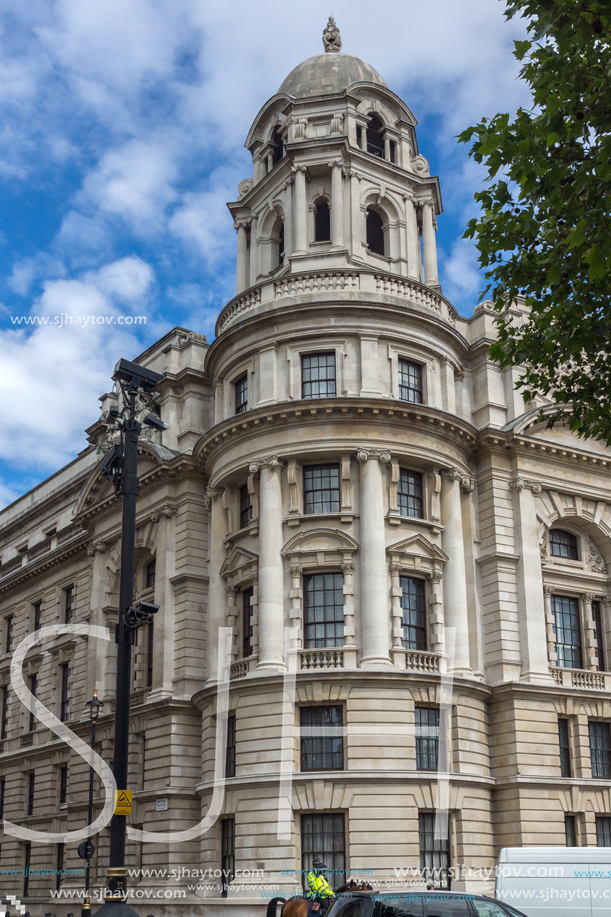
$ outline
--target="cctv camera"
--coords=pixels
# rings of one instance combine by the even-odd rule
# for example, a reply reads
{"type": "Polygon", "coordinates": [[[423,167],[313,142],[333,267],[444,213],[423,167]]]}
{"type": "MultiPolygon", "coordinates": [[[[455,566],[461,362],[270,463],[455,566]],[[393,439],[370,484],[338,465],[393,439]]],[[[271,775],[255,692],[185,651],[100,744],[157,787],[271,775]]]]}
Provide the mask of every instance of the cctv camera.
{"type": "Polygon", "coordinates": [[[157,415],[150,413],[144,417],[143,422],[147,425],[159,431],[164,431],[162,430],[168,429],[169,425],[165,422],[160,419],[157,415]]]}
{"type": "Polygon", "coordinates": [[[122,359],[117,362],[114,370],[113,379],[121,381],[131,387],[140,388],[147,392],[151,392],[162,379],[162,375],[138,364],[122,359]]]}

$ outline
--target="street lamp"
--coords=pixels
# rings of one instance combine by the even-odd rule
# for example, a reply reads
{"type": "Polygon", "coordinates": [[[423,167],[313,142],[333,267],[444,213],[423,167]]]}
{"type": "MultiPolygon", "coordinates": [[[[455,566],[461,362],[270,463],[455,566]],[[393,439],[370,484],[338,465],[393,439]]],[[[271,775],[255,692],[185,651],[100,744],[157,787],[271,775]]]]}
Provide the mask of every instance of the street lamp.
{"type": "MultiPolygon", "coordinates": [[[[113,377],[123,393],[123,411],[113,405],[107,419],[117,424],[120,431],[120,444],[115,444],[98,466],[100,472],[114,484],[116,497],[122,496],[121,553],[118,622],[116,628],[117,657],[113,770],[117,791],[110,830],[110,847],[105,902],[94,917],[137,917],[136,912],[125,903],[127,895],[125,858],[126,824],[126,809],[131,812],[131,794],[127,793],[131,659],[131,649],[136,629],[150,622],[159,607],[150,603],[133,604],[136,517],[138,437],[143,425],[136,419],[136,399],[138,395],[148,397],[162,379],[162,375],[137,364],[122,359],[116,364],[113,377]],[[127,806],[120,805],[127,800],[127,806]]],[[[145,424],[159,430],[168,427],[155,414],[149,414],[142,419],[145,424]]]]}
{"type": "Polygon", "coordinates": [[[89,708],[91,727],[91,738],[90,742],[92,753],[90,768],[88,809],[88,822],[89,832],[87,840],[82,842],[78,848],[78,855],[86,861],[85,893],[83,906],[81,912],[81,917],[90,917],[91,912],[90,895],[90,875],[91,859],[96,851],[91,839],[91,826],[93,819],[93,800],[94,778],[93,755],[95,751],[95,744],[96,724],[103,704],[99,699],[95,688],[92,699],[85,703],[89,708]]]}

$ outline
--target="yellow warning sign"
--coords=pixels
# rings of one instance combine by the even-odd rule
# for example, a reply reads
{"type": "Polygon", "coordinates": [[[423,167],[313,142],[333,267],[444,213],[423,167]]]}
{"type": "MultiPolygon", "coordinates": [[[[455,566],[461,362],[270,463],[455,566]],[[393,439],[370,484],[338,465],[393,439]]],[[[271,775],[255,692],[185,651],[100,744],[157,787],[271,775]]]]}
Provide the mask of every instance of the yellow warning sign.
{"type": "Polygon", "coordinates": [[[132,791],[124,790],[115,790],[115,803],[114,814],[126,816],[131,814],[132,808],[132,791]]]}

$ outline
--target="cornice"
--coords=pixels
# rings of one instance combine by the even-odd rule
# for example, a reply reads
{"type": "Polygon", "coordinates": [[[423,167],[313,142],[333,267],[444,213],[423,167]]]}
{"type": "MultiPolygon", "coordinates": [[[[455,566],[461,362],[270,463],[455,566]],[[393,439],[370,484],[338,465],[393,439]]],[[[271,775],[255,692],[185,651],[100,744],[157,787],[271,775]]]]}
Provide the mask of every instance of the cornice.
{"type": "MultiPolygon", "coordinates": [[[[534,437],[517,434],[512,430],[485,428],[479,431],[479,449],[496,448],[516,457],[523,456],[545,456],[545,465],[552,463],[565,466],[568,460],[599,467],[606,470],[611,469],[611,450],[608,458],[600,453],[595,453],[548,441],[540,440],[534,437]]],[[[555,489],[556,485],[543,485],[543,487],[549,486],[555,489]]]]}
{"type": "Polygon", "coordinates": [[[81,554],[86,554],[89,534],[86,530],[76,539],[35,561],[19,569],[13,574],[0,581],[0,596],[47,571],[62,565],[67,558],[81,554]]]}

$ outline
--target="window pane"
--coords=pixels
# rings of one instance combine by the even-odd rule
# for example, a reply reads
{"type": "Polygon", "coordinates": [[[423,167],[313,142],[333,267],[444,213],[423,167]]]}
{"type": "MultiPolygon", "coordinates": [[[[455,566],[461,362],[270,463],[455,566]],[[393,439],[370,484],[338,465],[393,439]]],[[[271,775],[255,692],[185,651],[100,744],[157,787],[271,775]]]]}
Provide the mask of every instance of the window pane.
{"type": "Polygon", "coordinates": [[[398,485],[398,502],[401,515],[416,518],[423,518],[423,500],[422,475],[416,472],[401,469],[400,474],[400,479],[398,485]]]}
{"type": "Polygon", "coordinates": [[[598,601],[592,601],[592,615],[594,626],[594,636],[596,643],[596,650],[597,670],[601,671],[605,670],[605,666],[603,646],[604,644],[603,631],[601,613],[601,603],[598,601]]]}
{"type": "Polygon", "coordinates": [[[506,912],[499,906],[493,902],[489,902],[473,899],[473,904],[478,917],[506,917],[506,912]]]}
{"type": "Polygon", "coordinates": [[[558,723],[560,752],[561,776],[566,777],[571,777],[570,750],[569,737],[568,720],[563,718],[559,718],[558,723]]]}
{"type": "Polygon", "coordinates": [[[301,822],[302,859],[303,880],[305,885],[307,873],[312,869],[312,861],[315,856],[321,856],[327,869],[327,877],[332,889],[345,884],[345,847],[344,814],[313,815],[302,815],[301,822]]]}
{"type": "Polygon", "coordinates": [[[399,363],[399,399],[416,403],[422,403],[422,366],[400,358],[399,363]]]}
{"type": "Polygon", "coordinates": [[[321,353],[302,356],[302,398],[307,399],[335,396],[336,390],[335,352],[321,353]]]}
{"type": "Polygon", "coordinates": [[[568,532],[560,530],[551,529],[549,533],[550,555],[574,560],[578,560],[577,544],[577,540],[575,536],[568,532]]]}
{"type": "Polygon", "coordinates": [[[422,917],[423,913],[423,907],[422,900],[415,899],[410,896],[402,897],[383,899],[381,903],[380,917],[422,917]]]}
{"type": "Polygon", "coordinates": [[[305,514],[340,512],[340,472],[338,463],[324,465],[304,466],[304,510],[305,514]]]}
{"type": "Polygon", "coordinates": [[[325,707],[301,708],[301,725],[302,729],[301,748],[301,770],[343,770],[343,742],[342,731],[343,719],[341,706],[325,707]],[[317,734],[319,728],[324,726],[324,732],[317,734]],[[332,732],[333,726],[338,728],[332,732]]]}
{"type": "MultiPolygon", "coordinates": [[[[433,884],[437,888],[448,888],[449,848],[449,839],[434,839],[435,817],[434,813],[419,813],[419,831],[420,865],[421,872],[427,883],[433,884]]],[[[437,910],[437,899],[435,903],[437,910]]]]}
{"type": "Polygon", "coordinates": [[[437,770],[438,764],[439,708],[431,708],[415,707],[416,742],[416,765],[418,770],[437,770]]]}
{"type": "Polygon", "coordinates": [[[222,819],[221,845],[222,849],[221,862],[221,868],[223,872],[222,879],[223,890],[221,895],[226,898],[228,887],[235,875],[235,818],[222,819]]]}
{"type": "Polygon", "coordinates": [[[573,847],[577,846],[576,835],[576,830],[575,815],[567,815],[565,818],[565,841],[567,847],[573,847]]]}
{"type": "Polygon", "coordinates": [[[247,658],[252,655],[253,624],[252,623],[253,610],[252,606],[253,588],[248,588],[242,592],[242,615],[243,637],[243,658],[247,658]]]}
{"type": "Polygon", "coordinates": [[[240,528],[244,528],[249,525],[252,519],[253,506],[252,505],[252,496],[249,492],[247,485],[243,485],[240,489],[240,528]]]}
{"type": "Polygon", "coordinates": [[[424,590],[424,580],[408,577],[401,577],[400,581],[402,590],[401,605],[403,610],[402,625],[403,634],[402,639],[402,646],[407,649],[427,650],[426,629],[425,599],[424,590]]]}
{"type": "Polygon", "coordinates": [[[611,847],[611,817],[603,817],[596,817],[597,846],[602,847],[611,847]]]}
{"type": "Polygon", "coordinates": [[[304,577],[305,617],[305,648],[321,648],[337,646],[343,646],[344,640],[344,617],[343,576],[340,572],[330,574],[312,574],[304,577]]]}
{"type": "Polygon", "coordinates": [[[589,736],[592,776],[594,778],[611,778],[611,737],[610,726],[608,722],[589,721],[589,736]]]}
{"type": "Polygon", "coordinates": [[[245,412],[248,408],[248,378],[247,374],[245,374],[237,380],[235,384],[235,413],[238,414],[245,412]]]}
{"type": "Polygon", "coordinates": [[[578,603],[576,599],[564,596],[552,596],[551,598],[554,621],[553,629],[556,642],[557,665],[562,667],[575,668],[582,668],[581,635],[578,603]]]}

